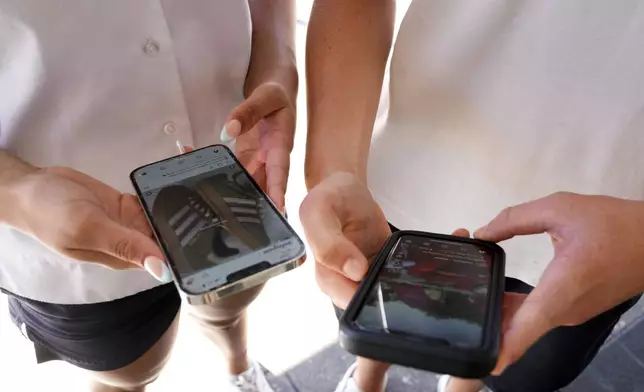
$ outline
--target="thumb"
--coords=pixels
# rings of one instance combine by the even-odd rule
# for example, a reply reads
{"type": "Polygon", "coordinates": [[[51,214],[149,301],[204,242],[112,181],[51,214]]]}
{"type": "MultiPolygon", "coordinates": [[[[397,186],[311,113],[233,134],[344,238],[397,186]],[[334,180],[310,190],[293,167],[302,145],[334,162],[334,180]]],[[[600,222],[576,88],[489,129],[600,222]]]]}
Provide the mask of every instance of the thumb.
{"type": "Polygon", "coordinates": [[[282,91],[282,87],[275,83],[264,83],[255,89],[249,97],[232,111],[227,122],[221,132],[220,138],[222,142],[229,142],[252,129],[259,121],[276,111],[283,108],[287,105],[286,96],[282,91]]]}
{"type": "Polygon", "coordinates": [[[552,318],[548,316],[548,309],[544,307],[544,303],[538,299],[539,294],[536,289],[524,299],[516,298],[517,302],[522,304],[517,309],[510,306],[504,306],[504,312],[509,312],[510,314],[504,314],[504,323],[508,322],[505,327],[501,345],[499,358],[496,366],[492,373],[494,375],[499,375],[509,366],[518,361],[534,343],[553,328],[552,318]],[[511,314],[514,310],[517,313],[511,314]]]}
{"type": "Polygon", "coordinates": [[[123,226],[112,220],[107,219],[93,232],[100,233],[96,238],[96,250],[108,255],[143,268],[150,272],[154,277],[163,282],[169,282],[172,278],[169,269],[163,260],[163,255],[157,244],[153,239],[138,231],[123,226]]]}

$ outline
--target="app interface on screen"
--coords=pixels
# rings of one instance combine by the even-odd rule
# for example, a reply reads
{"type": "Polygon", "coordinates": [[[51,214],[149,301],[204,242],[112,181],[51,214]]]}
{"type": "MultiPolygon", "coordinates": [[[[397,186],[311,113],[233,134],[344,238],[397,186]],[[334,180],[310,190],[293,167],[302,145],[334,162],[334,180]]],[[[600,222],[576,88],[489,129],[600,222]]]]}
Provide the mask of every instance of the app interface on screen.
{"type": "Polygon", "coordinates": [[[193,292],[201,292],[228,283],[230,275],[260,263],[267,267],[297,258],[303,249],[303,243],[270,205],[263,193],[256,189],[243,170],[224,148],[212,147],[181,156],[138,170],[135,175],[145,206],[171,258],[175,271],[179,276],[182,287],[193,292]]]}
{"type": "Polygon", "coordinates": [[[416,236],[403,236],[395,246],[380,274],[356,320],[357,325],[363,329],[422,338],[426,337],[442,339],[455,346],[474,348],[481,345],[487,304],[487,296],[491,275],[492,250],[477,245],[439,240],[416,236]]]}

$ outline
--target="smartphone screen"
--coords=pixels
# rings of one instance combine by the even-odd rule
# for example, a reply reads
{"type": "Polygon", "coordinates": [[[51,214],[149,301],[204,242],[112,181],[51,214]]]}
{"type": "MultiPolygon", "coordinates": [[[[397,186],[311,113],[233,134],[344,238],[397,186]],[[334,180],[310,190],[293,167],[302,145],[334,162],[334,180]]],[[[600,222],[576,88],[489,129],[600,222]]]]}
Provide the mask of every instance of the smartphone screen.
{"type": "Polygon", "coordinates": [[[434,339],[450,345],[466,348],[480,347],[483,343],[485,320],[492,274],[493,250],[484,246],[470,243],[437,239],[413,235],[402,235],[393,248],[378,274],[378,279],[373,285],[365,302],[354,321],[359,328],[380,333],[388,333],[423,339],[434,339]]]}
{"type": "Polygon", "coordinates": [[[306,252],[303,242],[235,158],[230,150],[223,146],[212,146],[148,165],[134,171],[131,177],[158,239],[165,251],[176,280],[183,291],[192,294],[205,293],[277,265],[297,259],[306,252]]]}

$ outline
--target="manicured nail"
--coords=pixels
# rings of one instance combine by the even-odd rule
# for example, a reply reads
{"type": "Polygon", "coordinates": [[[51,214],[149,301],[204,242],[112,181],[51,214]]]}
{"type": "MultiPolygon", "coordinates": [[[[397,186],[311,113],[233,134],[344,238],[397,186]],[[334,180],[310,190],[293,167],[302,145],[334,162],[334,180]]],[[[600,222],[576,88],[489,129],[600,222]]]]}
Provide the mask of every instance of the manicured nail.
{"type": "Polygon", "coordinates": [[[241,124],[238,120],[234,119],[226,123],[221,132],[220,136],[220,140],[225,143],[229,142],[233,140],[238,136],[241,131],[241,124]]]}
{"type": "Polygon", "coordinates": [[[185,147],[180,140],[176,140],[176,145],[179,152],[179,154],[184,154],[186,152],[186,148],[185,147]]]}
{"type": "Polygon", "coordinates": [[[148,256],[144,261],[144,268],[154,277],[161,282],[167,283],[172,281],[172,276],[169,269],[164,261],[154,256],[148,256]]]}
{"type": "Polygon", "coordinates": [[[343,266],[343,270],[346,276],[356,282],[361,281],[366,273],[366,269],[364,265],[360,260],[354,259],[348,259],[343,266]]]}

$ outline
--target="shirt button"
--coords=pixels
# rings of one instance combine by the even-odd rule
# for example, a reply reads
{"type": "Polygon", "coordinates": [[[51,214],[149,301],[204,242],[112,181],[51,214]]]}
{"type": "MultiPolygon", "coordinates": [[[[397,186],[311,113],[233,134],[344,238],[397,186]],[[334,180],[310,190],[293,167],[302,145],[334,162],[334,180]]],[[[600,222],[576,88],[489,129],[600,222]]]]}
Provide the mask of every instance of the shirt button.
{"type": "Polygon", "coordinates": [[[171,121],[164,124],[163,129],[164,133],[168,135],[173,135],[178,129],[178,125],[174,122],[171,121]]]}
{"type": "Polygon", "coordinates": [[[160,48],[159,44],[155,41],[151,39],[148,39],[144,45],[143,48],[143,52],[148,55],[152,56],[159,52],[160,48]]]}

